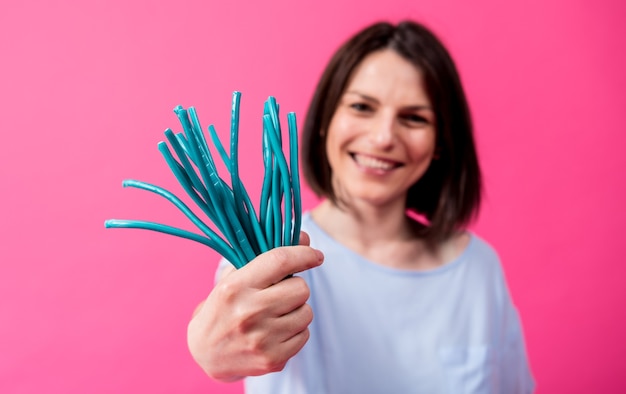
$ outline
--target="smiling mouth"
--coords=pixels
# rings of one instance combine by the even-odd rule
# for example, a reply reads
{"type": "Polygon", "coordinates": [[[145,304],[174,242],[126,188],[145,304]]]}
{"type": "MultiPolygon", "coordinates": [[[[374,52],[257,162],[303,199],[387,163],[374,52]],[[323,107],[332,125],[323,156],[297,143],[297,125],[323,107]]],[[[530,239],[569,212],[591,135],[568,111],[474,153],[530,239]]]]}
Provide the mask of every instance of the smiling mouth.
{"type": "Polygon", "coordinates": [[[352,157],[359,166],[371,169],[385,171],[390,171],[403,165],[401,163],[394,161],[377,158],[371,156],[354,153],[350,153],[352,157]]]}

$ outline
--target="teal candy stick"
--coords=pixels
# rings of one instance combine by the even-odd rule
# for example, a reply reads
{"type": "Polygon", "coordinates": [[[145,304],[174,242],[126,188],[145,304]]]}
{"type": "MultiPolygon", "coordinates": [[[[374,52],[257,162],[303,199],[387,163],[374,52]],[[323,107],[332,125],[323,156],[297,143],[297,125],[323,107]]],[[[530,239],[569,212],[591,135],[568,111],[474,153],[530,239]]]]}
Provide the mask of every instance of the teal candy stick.
{"type": "Polygon", "coordinates": [[[174,204],[186,216],[204,233],[210,238],[214,240],[223,248],[228,248],[229,246],[211,229],[198,218],[180,199],[170,192],[158,186],[152,185],[144,182],[132,180],[126,180],[122,183],[124,187],[134,187],[152,192],[165,198],[174,204]]]}
{"type": "Polygon", "coordinates": [[[209,149],[205,138],[198,118],[197,113],[194,107],[189,107],[188,114],[191,120],[191,129],[194,136],[200,153],[202,153],[204,160],[209,164],[211,168],[217,171],[211,154],[209,149]]]}
{"type": "Polygon", "coordinates": [[[259,244],[260,252],[261,254],[269,250],[269,247],[267,243],[259,222],[257,218],[255,210],[249,197],[244,187],[242,187],[243,196],[248,212],[248,216],[250,220],[254,234],[259,244]]]}
{"type": "MultiPolygon", "coordinates": [[[[282,183],[284,198],[285,214],[285,220],[283,223],[283,244],[288,245],[291,243],[292,209],[292,195],[289,184],[291,184],[287,164],[279,141],[275,133],[271,132],[269,134],[270,142],[273,146],[274,155],[277,165],[280,169],[280,175],[282,178],[282,183]]],[[[271,125],[269,117],[264,116],[264,120],[268,123],[267,127],[271,129],[272,125],[271,125]]]]}
{"type": "Polygon", "coordinates": [[[163,233],[191,240],[208,246],[215,250],[222,255],[228,260],[238,267],[244,266],[231,248],[224,249],[223,246],[213,240],[188,231],[165,225],[157,223],[144,221],[132,220],[127,220],[111,219],[105,221],[105,228],[129,228],[144,229],[163,233]]]}
{"type": "MultiPolygon", "coordinates": [[[[239,177],[238,160],[239,111],[241,94],[234,91],[231,118],[231,156],[230,160],[226,160],[227,156],[221,143],[215,143],[219,151],[224,153],[222,155],[225,164],[231,173],[231,181],[236,209],[247,235],[255,250],[255,254],[259,254],[269,250],[265,237],[262,231],[250,198],[239,177]]],[[[212,138],[219,140],[214,129],[210,131],[212,138]]]]}
{"type": "MultiPolygon", "coordinates": [[[[194,142],[190,142],[186,137],[184,133],[176,133],[176,139],[183,150],[189,161],[197,167],[203,163],[202,159],[197,156],[193,149],[191,145],[194,142]]],[[[200,173],[200,177],[204,183],[204,178],[202,177],[202,173],[200,173]]],[[[197,171],[191,170],[195,173],[197,171]]]]}
{"type": "Polygon", "coordinates": [[[201,173],[199,178],[191,163],[197,167],[198,167],[198,163],[203,163],[195,155],[187,139],[183,133],[176,133],[175,136],[176,144],[171,139],[170,142],[173,147],[178,146],[183,150],[179,153],[178,149],[176,151],[180,158],[181,157],[185,156],[187,161],[190,163],[190,167],[185,169],[190,173],[190,176],[192,172],[194,176],[203,186],[201,187],[208,192],[207,188],[204,185],[204,180],[201,173]]]}
{"type": "Polygon", "coordinates": [[[263,136],[263,150],[264,172],[263,184],[262,186],[260,204],[260,210],[259,215],[262,229],[265,229],[265,233],[268,241],[272,243],[273,237],[273,231],[269,231],[268,212],[270,206],[269,201],[271,195],[272,171],[272,165],[271,150],[267,133],[264,127],[263,136]]]}
{"type": "Polygon", "coordinates": [[[186,192],[210,219],[216,217],[212,206],[206,202],[211,200],[205,200],[195,191],[197,190],[184,167],[179,164],[174,158],[166,144],[163,142],[158,143],[158,149],[162,154],[166,162],[177,179],[186,192]]]}
{"type": "MultiPolygon", "coordinates": [[[[273,197],[274,193],[273,183],[276,178],[274,164],[272,148],[268,136],[269,130],[263,122],[263,156],[265,169],[261,201],[261,210],[260,214],[263,228],[264,228],[268,242],[272,247],[276,247],[276,236],[274,231],[275,223],[275,216],[273,212],[276,205],[273,197]]],[[[269,114],[270,99],[268,99],[264,104],[264,116],[269,114]]]]}
{"type": "Polygon", "coordinates": [[[227,168],[230,168],[231,164],[231,161],[222,144],[213,125],[209,125],[208,128],[211,138],[218,151],[219,154],[227,168]]]}
{"type": "Polygon", "coordinates": [[[277,164],[276,158],[273,154],[273,160],[272,185],[270,202],[272,207],[272,217],[274,233],[273,237],[274,239],[274,247],[280,246],[282,242],[281,235],[282,224],[283,222],[281,209],[282,199],[282,190],[280,182],[280,170],[277,164]]]}
{"type": "Polygon", "coordinates": [[[282,135],[279,117],[279,107],[274,97],[269,97],[268,102],[267,111],[272,121],[273,128],[266,126],[270,132],[269,134],[276,136],[277,145],[270,140],[270,145],[274,158],[273,198],[278,201],[275,205],[280,206],[284,197],[285,201],[284,218],[280,215],[282,210],[274,208],[274,213],[275,231],[280,231],[281,226],[283,230],[282,242],[277,235],[277,244],[288,245],[292,244],[291,228],[292,224],[292,212],[291,208],[292,194],[290,187],[290,182],[285,182],[286,179],[284,175],[286,167],[279,164],[277,160],[284,160],[282,145],[282,135]]]}
{"type": "MultiPolygon", "coordinates": [[[[192,165],[187,156],[187,151],[184,145],[185,143],[182,136],[174,135],[172,131],[168,129],[164,132],[166,137],[179,159],[183,167],[183,171],[190,180],[193,186],[201,195],[204,200],[207,204],[211,201],[211,197],[208,191],[194,170],[192,165]]],[[[210,209],[211,214],[207,215],[214,221],[217,215],[215,214],[214,209],[210,209]]]]}
{"type": "Polygon", "coordinates": [[[278,140],[282,142],[281,135],[281,129],[279,117],[279,108],[276,102],[275,98],[270,96],[267,101],[268,102],[267,111],[271,118],[274,129],[278,136],[278,140]]]}
{"type": "MultiPolygon", "coordinates": [[[[281,208],[282,200],[282,188],[281,183],[280,168],[277,164],[274,149],[270,138],[269,145],[272,156],[272,182],[270,202],[272,211],[273,245],[276,247],[282,244],[281,232],[282,228],[283,220],[281,208]]],[[[264,128],[267,132],[269,136],[279,132],[280,123],[276,121],[277,117],[277,111],[274,100],[271,96],[266,102],[264,120],[264,128]],[[268,123],[265,118],[267,116],[270,121],[268,123]],[[274,127],[275,124],[279,127],[274,127]]]]}
{"type": "Polygon", "coordinates": [[[165,129],[165,133],[170,132],[173,134],[176,140],[177,145],[181,147],[183,152],[184,152],[184,156],[188,156],[188,157],[190,161],[195,163],[195,161],[193,157],[193,153],[190,150],[190,149],[187,138],[185,137],[184,133],[179,132],[175,133],[169,128],[165,129]]]}
{"type": "Polygon", "coordinates": [[[207,186],[210,181],[210,173],[216,171],[210,152],[202,147],[203,139],[196,134],[198,134],[189,117],[189,112],[180,106],[177,106],[174,110],[180,121],[184,131],[188,143],[187,145],[193,155],[189,156],[194,162],[199,171],[204,182],[207,186]]]}
{"type": "Polygon", "coordinates": [[[241,94],[237,91],[233,93],[231,110],[230,155],[231,159],[229,169],[231,176],[231,182],[233,193],[233,202],[240,223],[252,246],[255,251],[255,256],[260,249],[252,227],[243,196],[241,182],[239,177],[238,156],[239,112],[241,94]]]}
{"type": "MultiPolygon", "coordinates": [[[[178,144],[182,149],[184,153],[184,155],[189,156],[191,159],[191,153],[188,146],[188,142],[183,133],[174,133],[174,135],[178,143],[178,144]]],[[[165,131],[169,130],[171,129],[165,129],[167,130],[165,131]]]]}
{"type": "Polygon", "coordinates": [[[187,147],[191,153],[190,157],[198,169],[203,181],[209,191],[210,175],[206,168],[202,155],[199,151],[197,140],[193,132],[191,123],[188,118],[187,111],[181,106],[177,106],[174,110],[183,128],[187,143],[187,147]]]}
{"type": "Polygon", "coordinates": [[[282,234],[281,231],[284,225],[283,218],[283,214],[281,206],[284,198],[282,186],[280,182],[280,176],[279,172],[275,169],[275,178],[278,178],[276,182],[273,183],[273,206],[274,228],[275,247],[280,246],[283,242],[282,234]]]}
{"type": "Polygon", "coordinates": [[[298,162],[298,140],[296,114],[292,112],[287,114],[288,122],[290,149],[290,160],[291,180],[294,205],[294,227],[292,239],[292,245],[298,245],[300,237],[302,204],[301,201],[300,184],[298,162]]]}
{"type": "Polygon", "coordinates": [[[180,122],[182,127],[185,138],[188,143],[188,147],[190,148],[193,155],[192,159],[197,159],[200,157],[197,153],[197,147],[195,143],[195,139],[192,132],[192,126],[188,116],[188,111],[178,104],[173,110],[180,122]]]}
{"type": "Polygon", "coordinates": [[[132,187],[152,192],[165,198],[176,206],[180,210],[204,233],[211,238],[220,238],[217,234],[199,219],[176,195],[161,187],[144,182],[133,180],[126,180],[122,182],[124,187],[132,187]]]}

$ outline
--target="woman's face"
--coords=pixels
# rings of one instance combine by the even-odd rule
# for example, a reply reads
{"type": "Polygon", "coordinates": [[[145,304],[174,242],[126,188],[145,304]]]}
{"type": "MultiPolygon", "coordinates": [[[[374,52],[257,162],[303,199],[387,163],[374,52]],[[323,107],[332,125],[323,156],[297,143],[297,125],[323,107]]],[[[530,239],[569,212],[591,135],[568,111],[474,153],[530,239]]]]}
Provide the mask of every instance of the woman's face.
{"type": "Polygon", "coordinates": [[[362,202],[379,207],[392,204],[405,204],[407,191],[426,171],[434,155],[436,136],[435,114],[425,90],[420,71],[392,50],[387,49],[371,53],[357,66],[332,118],[327,131],[326,144],[327,155],[332,172],[333,189],[338,199],[351,203],[362,202]]]}

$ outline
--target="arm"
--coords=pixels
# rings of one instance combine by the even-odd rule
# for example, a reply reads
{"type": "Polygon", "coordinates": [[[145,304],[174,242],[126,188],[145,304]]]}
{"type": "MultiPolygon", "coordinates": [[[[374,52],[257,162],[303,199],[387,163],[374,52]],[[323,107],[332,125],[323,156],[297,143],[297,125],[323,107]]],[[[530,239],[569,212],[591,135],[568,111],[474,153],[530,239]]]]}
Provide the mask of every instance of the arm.
{"type": "Polygon", "coordinates": [[[306,303],[310,292],[304,280],[298,277],[285,278],[291,274],[319,266],[323,260],[322,253],[309,247],[309,238],[304,232],[299,246],[277,248],[260,255],[239,270],[226,269],[221,272],[218,282],[206,300],[197,307],[188,327],[188,345],[193,357],[208,375],[219,381],[233,381],[246,376],[260,375],[281,370],[289,359],[301,349],[309,338],[308,326],[313,318],[311,309],[306,303]]]}

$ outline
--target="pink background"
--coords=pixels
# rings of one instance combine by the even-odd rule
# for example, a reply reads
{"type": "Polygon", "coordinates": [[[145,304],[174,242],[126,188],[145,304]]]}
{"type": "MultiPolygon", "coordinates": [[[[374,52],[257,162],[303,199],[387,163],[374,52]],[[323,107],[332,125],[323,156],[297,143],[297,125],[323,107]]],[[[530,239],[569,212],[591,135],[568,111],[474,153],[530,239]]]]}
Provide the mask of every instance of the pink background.
{"type": "MultiPolygon", "coordinates": [[[[204,124],[213,122],[226,137],[232,90],[242,90],[242,173],[254,197],[259,191],[260,115],[264,98],[274,94],[284,111],[296,111],[301,121],[316,81],[329,56],[350,33],[375,20],[413,18],[426,22],[443,38],[456,58],[471,102],[486,181],[485,209],[473,229],[492,243],[501,254],[515,300],[522,315],[538,393],[626,393],[626,352],[625,273],[620,245],[626,216],[625,112],[626,96],[626,9],[619,0],[540,0],[504,2],[498,0],[280,1],[27,1],[4,1],[0,13],[0,197],[0,393],[241,393],[241,386],[212,383],[193,362],[186,348],[186,324],[195,305],[210,292],[218,255],[202,245],[140,230],[104,230],[103,221],[109,218],[146,219],[192,228],[175,208],[151,193],[121,187],[122,179],[133,178],[162,185],[182,195],[155,146],[167,126],[180,130],[172,107],[195,105],[204,124]]],[[[311,193],[305,190],[305,208],[315,205],[311,193]]]]}

